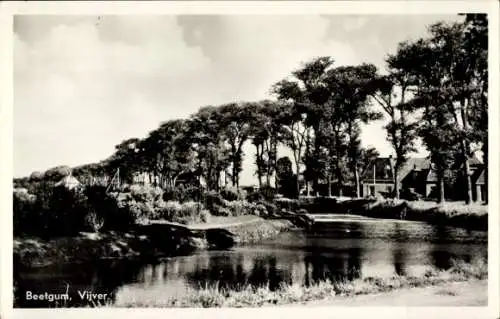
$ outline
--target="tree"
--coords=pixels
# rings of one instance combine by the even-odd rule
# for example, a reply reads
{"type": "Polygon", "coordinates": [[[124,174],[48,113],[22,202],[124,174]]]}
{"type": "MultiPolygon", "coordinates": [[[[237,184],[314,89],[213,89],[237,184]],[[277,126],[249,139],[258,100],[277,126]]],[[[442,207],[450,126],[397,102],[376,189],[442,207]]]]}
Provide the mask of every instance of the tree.
{"type": "MultiPolygon", "coordinates": [[[[137,138],[131,138],[123,141],[119,144],[115,146],[115,153],[110,157],[108,167],[115,171],[120,167],[120,179],[127,182],[132,182],[134,173],[138,170],[140,166],[137,160],[138,152],[138,146],[141,141],[137,138]]],[[[110,174],[113,175],[114,173],[110,174]]]]}
{"type": "Polygon", "coordinates": [[[224,128],[221,114],[216,107],[210,106],[201,108],[195,115],[191,116],[189,128],[189,132],[194,150],[196,154],[197,167],[200,177],[203,176],[210,190],[219,190],[220,174],[228,168],[230,163],[228,151],[226,147],[226,138],[224,128]]]}
{"type": "Polygon", "coordinates": [[[389,117],[389,121],[385,128],[387,132],[387,139],[391,144],[395,154],[395,161],[393,166],[393,170],[395,198],[399,199],[400,195],[399,178],[399,172],[402,166],[406,163],[409,153],[416,151],[415,144],[415,140],[417,136],[417,121],[412,118],[413,109],[406,103],[409,96],[415,88],[416,81],[408,70],[413,64],[418,63],[419,43],[415,44],[411,44],[404,42],[399,44],[397,53],[388,57],[387,62],[389,71],[388,75],[378,77],[374,82],[376,90],[372,96],[376,100],[383,110],[389,117]]]}
{"type": "Polygon", "coordinates": [[[164,123],[156,130],[150,133],[149,137],[150,143],[149,153],[157,160],[157,167],[160,174],[160,186],[175,187],[178,177],[182,174],[194,170],[194,152],[190,143],[188,131],[189,123],[185,120],[171,120],[164,123]]]}
{"type": "MultiPolygon", "coordinates": [[[[258,177],[260,187],[263,185],[262,178],[265,177],[267,186],[271,186],[271,177],[275,174],[277,159],[277,149],[279,141],[281,140],[283,131],[280,122],[280,107],[278,103],[268,100],[264,100],[255,104],[256,106],[254,113],[250,118],[252,121],[252,143],[256,149],[256,173],[258,177]]],[[[275,180],[275,187],[277,187],[277,177],[275,180]]]]}
{"type": "MultiPolygon", "coordinates": [[[[473,80],[477,86],[477,90],[471,98],[471,106],[472,110],[470,118],[470,124],[476,134],[474,141],[480,144],[483,155],[483,161],[485,169],[484,175],[485,177],[485,185],[488,186],[488,20],[486,14],[467,14],[465,17],[464,42],[464,49],[471,54],[468,55],[470,62],[470,68],[473,80]]],[[[485,193],[485,202],[488,203],[488,190],[485,193]]]]}
{"type": "MultiPolygon", "coordinates": [[[[322,133],[319,132],[323,117],[325,105],[328,101],[331,94],[330,88],[325,84],[325,80],[334,62],[332,58],[328,57],[318,57],[304,64],[298,69],[292,72],[293,80],[281,80],[273,86],[273,92],[277,95],[279,100],[292,104],[286,124],[289,129],[287,145],[291,148],[294,153],[294,159],[296,163],[297,174],[300,174],[299,168],[301,164],[305,164],[306,168],[304,178],[306,182],[312,181],[315,189],[317,187],[320,171],[318,162],[321,146],[317,137],[322,133]]],[[[309,183],[306,183],[307,192],[310,192],[309,183]]]]}
{"type": "MultiPolygon", "coordinates": [[[[477,149],[475,145],[484,140],[484,134],[485,130],[478,127],[479,122],[484,125],[487,117],[487,64],[486,60],[487,52],[487,34],[485,17],[480,17],[469,16],[464,23],[436,23],[429,28],[430,34],[429,38],[419,40],[406,46],[405,54],[410,56],[409,63],[399,64],[406,73],[413,76],[417,86],[414,96],[404,107],[419,108],[423,109],[421,125],[419,132],[431,155],[438,171],[439,184],[443,185],[442,177],[449,168],[448,164],[458,146],[460,166],[465,187],[465,202],[470,204],[472,197],[472,190],[469,161],[477,149]],[[473,24],[477,24],[481,32],[477,32],[473,24]]],[[[440,200],[444,200],[444,187],[441,187],[440,200]]]]}
{"type": "Polygon", "coordinates": [[[290,198],[295,198],[299,195],[295,184],[297,179],[297,175],[293,173],[292,164],[291,160],[287,157],[282,157],[277,160],[276,173],[279,181],[278,188],[279,192],[285,197],[290,198]]]}
{"type": "MultiPolygon", "coordinates": [[[[347,140],[347,155],[351,172],[354,178],[356,197],[360,197],[360,182],[358,160],[361,154],[360,128],[361,123],[366,123],[381,118],[381,113],[371,109],[368,98],[372,93],[373,89],[371,85],[375,78],[377,71],[375,65],[365,64],[357,66],[345,66],[336,68],[331,71],[328,82],[335,93],[333,100],[336,106],[335,111],[337,115],[332,117],[334,126],[341,128],[337,135],[336,145],[341,146],[339,137],[342,135],[342,127],[347,140]]],[[[337,170],[340,176],[340,167],[337,170]]],[[[341,191],[341,184],[339,188],[341,191]]]]}
{"type": "Polygon", "coordinates": [[[44,174],[44,178],[51,181],[55,182],[71,174],[72,170],[69,166],[63,165],[59,166],[57,166],[47,170],[44,174]]]}
{"type": "Polygon", "coordinates": [[[226,140],[229,145],[229,158],[231,162],[232,170],[231,178],[233,186],[239,188],[239,175],[242,170],[243,151],[242,148],[244,143],[248,140],[252,128],[251,123],[257,109],[257,105],[254,103],[230,103],[219,107],[218,110],[221,114],[222,126],[226,140]]]}
{"type": "Polygon", "coordinates": [[[32,172],[29,178],[30,181],[40,181],[44,178],[44,174],[42,172],[38,171],[33,171],[35,172],[32,172]]]}

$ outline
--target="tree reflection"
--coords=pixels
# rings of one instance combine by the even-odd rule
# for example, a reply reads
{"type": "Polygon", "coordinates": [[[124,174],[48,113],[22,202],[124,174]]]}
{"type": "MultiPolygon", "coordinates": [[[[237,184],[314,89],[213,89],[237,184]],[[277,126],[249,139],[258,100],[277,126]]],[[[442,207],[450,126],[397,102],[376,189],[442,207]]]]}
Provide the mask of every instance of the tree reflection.
{"type": "Polygon", "coordinates": [[[361,248],[349,248],[347,249],[340,249],[326,255],[316,251],[304,258],[306,273],[304,280],[303,279],[304,284],[308,286],[317,282],[327,280],[333,281],[348,280],[353,280],[361,277],[361,260],[362,252],[361,248]]]}
{"type": "Polygon", "coordinates": [[[405,276],[407,273],[406,269],[407,255],[407,247],[405,243],[409,236],[405,228],[399,223],[394,223],[395,227],[394,230],[394,234],[396,239],[393,250],[392,249],[395,273],[400,276],[405,276]]]}

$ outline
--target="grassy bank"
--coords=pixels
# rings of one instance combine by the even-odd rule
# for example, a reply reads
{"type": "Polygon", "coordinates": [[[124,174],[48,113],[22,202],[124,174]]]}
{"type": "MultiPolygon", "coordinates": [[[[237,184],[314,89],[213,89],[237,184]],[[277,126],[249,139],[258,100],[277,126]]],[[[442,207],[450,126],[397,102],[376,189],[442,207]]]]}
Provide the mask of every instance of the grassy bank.
{"type": "Polygon", "coordinates": [[[282,232],[287,231],[293,227],[292,223],[287,220],[271,220],[261,219],[256,222],[251,224],[238,226],[234,227],[230,227],[227,229],[237,236],[240,244],[248,244],[257,243],[264,240],[272,238],[276,236],[282,232]]]}
{"type": "Polygon", "coordinates": [[[450,269],[446,271],[429,270],[422,277],[402,276],[396,276],[389,278],[376,278],[372,277],[350,281],[345,280],[336,282],[326,281],[319,282],[308,287],[300,285],[282,285],[278,290],[272,291],[266,286],[261,287],[247,286],[239,290],[222,289],[217,287],[204,287],[198,290],[194,290],[182,297],[164,299],[160,296],[156,296],[147,301],[135,301],[128,298],[125,303],[113,305],[119,307],[259,307],[269,305],[282,305],[321,300],[343,296],[352,296],[388,292],[404,288],[427,287],[453,282],[460,282],[472,280],[485,280],[488,275],[486,262],[478,261],[473,264],[457,263],[450,269]]]}
{"type": "Polygon", "coordinates": [[[415,221],[421,221],[436,225],[459,227],[476,230],[488,230],[488,206],[475,203],[467,205],[462,202],[447,202],[439,204],[435,202],[425,201],[412,201],[385,199],[351,199],[339,201],[335,198],[307,198],[299,200],[282,199],[275,201],[281,209],[290,210],[299,212],[318,213],[355,214],[373,218],[400,219],[415,221]]]}

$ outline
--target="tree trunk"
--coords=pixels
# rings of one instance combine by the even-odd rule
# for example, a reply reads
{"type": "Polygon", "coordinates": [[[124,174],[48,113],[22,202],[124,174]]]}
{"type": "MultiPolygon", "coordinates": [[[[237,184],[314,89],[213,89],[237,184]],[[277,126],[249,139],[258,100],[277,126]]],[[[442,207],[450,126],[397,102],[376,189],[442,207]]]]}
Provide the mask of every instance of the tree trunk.
{"type": "MultiPolygon", "coordinates": [[[[306,171],[309,175],[311,173],[310,156],[310,132],[309,128],[306,132],[306,149],[305,153],[306,159],[306,171]],[[309,161],[308,159],[309,157],[309,161]]],[[[310,195],[310,191],[309,178],[306,178],[306,175],[304,175],[304,180],[306,188],[306,195],[308,196],[310,195]]]]}
{"type": "Polygon", "coordinates": [[[277,139],[275,136],[273,139],[273,147],[272,145],[273,150],[272,167],[275,177],[275,189],[278,189],[279,184],[278,183],[278,177],[276,171],[278,157],[277,150],[278,144],[277,139]]]}
{"type": "Polygon", "coordinates": [[[237,175],[236,162],[237,161],[233,160],[232,167],[232,183],[233,187],[236,187],[237,185],[237,175]]]}
{"type": "Polygon", "coordinates": [[[337,174],[337,180],[338,196],[341,197],[343,196],[342,183],[342,172],[340,166],[340,161],[337,154],[337,165],[336,170],[337,174]]]}
{"type": "Polygon", "coordinates": [[[328,184],[327,182],[328,187],[328,191],[327,193],[329,197],[332,197],[332,193],[331,191],[332,185],[331,174],[328,174],[328,184]]]}
{"type": "Polygon", "coordinates": [[[399,172],[399,164],[396,164],[394,170],[393,169],[394,179],[394,196],[396,199],[400,199],[399,181],[398,170],[399,172]]]}
{"type": "Polygon", "coordinates": [[[444,178],[443,174],[442,169],[439,170],[442,171],[438,173],[438,182],[439,184],[438,189],[439,187],[438,203],[444,203],[445,201],[445,189],[444,178]]]}
{"type": "Polygon", "coordinates": [[[320,135],[319,131],[320,131],[319,123],[314,126],[314,148],[313,152],[314,156],[313,155],[314,161],[314,168],[313,189],[316,194],[318,193],[319,185],[319,163],[318,159],[321,157],[319,156],[320,150],[320,139],[318,136],[320,135]]]}
{"type": "MultiPolygon", "coordinates": [[[[470,204],[472,200],[472,188],[471,177],[469,174],[470,167],[469,166],[469,143],[465,139],[461,141],[461,149],[464,163],[463,164],[463,172],[465,180],[466,186],[466,196],[465,200],[466,204],[470,204]]],[[[468,133],[468,127],[469,129],[467,114],[468,100],[466,100],[461,103],[461,117],[464,131],[468,133]]]]}
{"type": "Polygon", "coordinates": [[[486,141],[487,142],[482,142],[484,143],[483,150],[483,154],[484,174],[484,181],[485,185],[484,196],[484,203],[487,204],[488,204],[488,180],[488,142],[486,141]]]}
{"type": "Polygon", "coordinates": [[[297,196],[300,197],[300,186],[299,177],[300,165],[298,161],[297,160],[296,167],[296,186],[297,196]]]}
{"type": "Polygon", "coordinates": [[[472,188],[471,177],[469,173],[470,169],[468,156],[467,147],[468,149],[467,142],[462,140],[461,145],[462,153],[464,162],[462,168],[463,166],[463,173],[465,180],[466,191],[465,194],[465,202],[466,204],[470,204],[472,200],[472,188]]]}
{"type": "Polygon", "coordinates": [[[355,182],[356,194],[356,198],[360,198],[361,197],[360,192],[360,186],[359,173],[357,167],[356,167],[354,171],[355,175],[355,182]]]}
{"type": "Polygon", "coordinates": [[[345,194],[344,193],[342,190],[342,173],[340,169],[341,168],[337,168],[337,187],[339,190],[339,197],[341,197],[345,194]]]}

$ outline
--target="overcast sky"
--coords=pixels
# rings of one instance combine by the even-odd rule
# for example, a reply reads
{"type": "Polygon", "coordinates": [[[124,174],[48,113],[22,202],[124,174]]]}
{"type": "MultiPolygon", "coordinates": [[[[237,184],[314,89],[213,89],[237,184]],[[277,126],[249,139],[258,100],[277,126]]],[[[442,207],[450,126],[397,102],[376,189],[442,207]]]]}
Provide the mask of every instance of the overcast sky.
{"type": "MultiPolygon", "coordinates": [[[[99,161],[111,155],[116,144],[129,137],[144,137],[162,122],[174,118],[185,118],[202,106],[220,104],[235,101],[250,101],[270,98],[269,87],[314,56],[331,55],[338,65],[368,62],[383,68],[386,54],[394,51],[400,41],[424,36],[428,25],[441,20],[458,20],[457,16],[414,16],[134,16],[77,17],[73,16],[16,16],[14,26],[15,73],[14,78],[14,176],[22,176],[58,165],[74,166],[99,161]]],[[[382,155],[388,155],[391,149],[386,141],[382,120],[363,128],[363,145],[376,147],[382,155]]],[[[240,184],[256,183],[253,174],[253,149],[248,145],[240,184]]]]}

